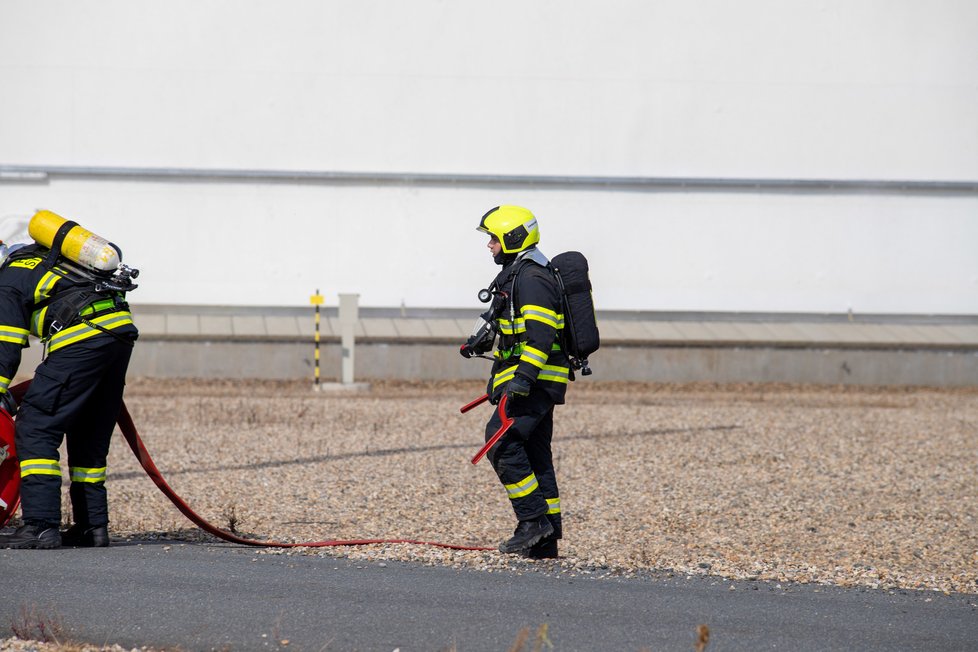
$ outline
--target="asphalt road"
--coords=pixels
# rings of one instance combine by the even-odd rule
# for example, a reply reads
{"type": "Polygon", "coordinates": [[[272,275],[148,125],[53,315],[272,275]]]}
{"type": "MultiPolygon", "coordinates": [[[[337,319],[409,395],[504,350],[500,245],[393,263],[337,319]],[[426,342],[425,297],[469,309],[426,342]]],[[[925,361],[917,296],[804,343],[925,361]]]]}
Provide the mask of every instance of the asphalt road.
{"type": "MultiPolygon", "coordinates": [[[[709,652],[725,650],[978,650],[978,595],[947,595],[931,592],[858,590],[667,576],[635,579],[599,579],[567,573],[493,573],[396,563],[365,563],[329,558],[259,554],[253,549],[224,544],[114,543],[109,549],[63,549],[51,551],[0,550],[0,636],[11,636],[11,628],[44,620],[58,623],[72,641],[195,650],[300,650],[503,651],[511,649],[522,627],[535,634],[543,623],[554,651],[694,650],[698,624],[710,627],[709,652]]],[[[525,649],[533,649],[533,636],[525,649]]]]}

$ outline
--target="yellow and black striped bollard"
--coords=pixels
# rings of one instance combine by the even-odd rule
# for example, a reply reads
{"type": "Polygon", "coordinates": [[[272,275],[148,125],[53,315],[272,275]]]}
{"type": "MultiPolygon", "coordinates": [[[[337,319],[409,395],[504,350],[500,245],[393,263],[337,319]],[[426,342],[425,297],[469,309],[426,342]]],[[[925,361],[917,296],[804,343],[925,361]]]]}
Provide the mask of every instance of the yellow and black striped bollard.
{"type": "Polygon", "coordinates": [[[314,343],[315,343],[314,364],[314,391],[320,391],[320,350],[319,346],[320,340],[320,307],[324,302],[324,298],[319,292],[318,287],[313,295],[310,296],[310,303],[314,306],[315,318],[314,343]]]}

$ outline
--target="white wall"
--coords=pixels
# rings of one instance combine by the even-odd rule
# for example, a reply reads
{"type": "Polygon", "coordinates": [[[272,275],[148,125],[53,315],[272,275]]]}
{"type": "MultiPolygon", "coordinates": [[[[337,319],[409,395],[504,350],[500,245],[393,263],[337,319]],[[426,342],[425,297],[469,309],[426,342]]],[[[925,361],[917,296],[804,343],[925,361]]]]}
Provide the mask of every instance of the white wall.
{"type": "MultiPolygon", "coordinates": [[[[969,0],[922,2],[888,0],[810,1],[497,2],[490,5],[422,0],[407,2],[77,2],[0,0],[0,165],[214,168],[383,172],[935,180],[978,181],[978,4],[969,0]]],[[[978,195],[672,192],[331,184],[268,184],[56,179],[46,184],[0,182],[0,220],[46,206],[123,245],[127,261],[143,269],[142,286],[131,299],[150,303],[305,304],[311,291],[361,293],[364,305],[468,306],[495,271],[474,228],[483,211],[500,203],[523,203],[539,214],[545,252],[579,248],[591,257],[599,309],[978,313],[978,195]]]]}
{"type": "MultiPolygon", "coordinates": [[[[590,259],[598,309],[799,311],[877,313],[978,313],[978,199],[784,195],[565,192],[519,190],[506,198],[535,208],[542,227],[542,250],[551,254],[568,249],[582,249],[590,259]]],[[[476,290],[488,284],[496,270],[484,245],[486,238],[474,229],[482,212],[500,198],[491,190],[420,191],[409,188],[345,188],[310,186],[225,184],[207,185],[77,181],[55,183],[52,187],[2,186],[4,197],[23,207],[50,194],[48,205],[80,207],[71,217],[122,246],[125,260],[143,270],[133,302],[263,305],[304,305],[317,287],[334,302],[338,292],[359,292],[364,306],[474,306],[476,290]]]]}

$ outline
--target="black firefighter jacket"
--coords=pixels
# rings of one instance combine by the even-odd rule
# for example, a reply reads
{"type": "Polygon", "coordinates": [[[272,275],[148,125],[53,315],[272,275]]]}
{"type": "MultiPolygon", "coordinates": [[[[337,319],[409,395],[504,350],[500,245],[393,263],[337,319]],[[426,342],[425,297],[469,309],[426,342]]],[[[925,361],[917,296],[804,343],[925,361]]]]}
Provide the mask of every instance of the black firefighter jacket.
{"type": "Polygon", "coordinates": [[[506,383],[517,373],[527,377],[535,386],[545,390],[555,404],[562,404],[570,377],[569,361],[561,346],[561,333],[564,323],[558,287],[551,271],[546,267],[530,259],[518,259],[504,267],[495,280],[497,290],[507,293],[508,298],[496,322],[500,336],[498,348],[494,353],[494,362],[488,388],[489,394],[495,403],[504,391],[506,383]]]}

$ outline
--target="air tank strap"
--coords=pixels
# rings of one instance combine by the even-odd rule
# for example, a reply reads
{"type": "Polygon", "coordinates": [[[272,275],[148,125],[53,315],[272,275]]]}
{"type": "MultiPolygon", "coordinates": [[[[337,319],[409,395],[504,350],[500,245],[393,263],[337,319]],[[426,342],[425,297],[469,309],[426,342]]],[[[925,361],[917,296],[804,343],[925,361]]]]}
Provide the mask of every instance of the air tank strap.
{"type": "Polygon", "coordinates": [[[60,227],[53,238],[50,250],[45,259],[45,265],[47,269],[53,268],[58,258],[61,254],[61,249],[63,242],[69,231],[77,225],[75,221],[67,220],[60,227]]]}

